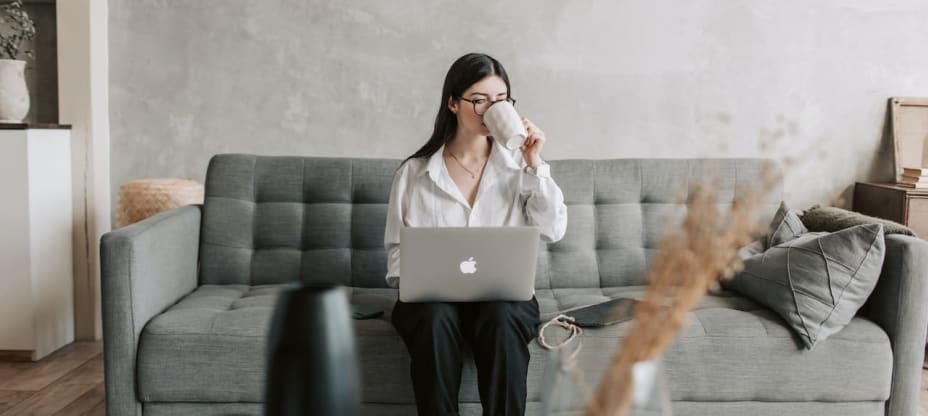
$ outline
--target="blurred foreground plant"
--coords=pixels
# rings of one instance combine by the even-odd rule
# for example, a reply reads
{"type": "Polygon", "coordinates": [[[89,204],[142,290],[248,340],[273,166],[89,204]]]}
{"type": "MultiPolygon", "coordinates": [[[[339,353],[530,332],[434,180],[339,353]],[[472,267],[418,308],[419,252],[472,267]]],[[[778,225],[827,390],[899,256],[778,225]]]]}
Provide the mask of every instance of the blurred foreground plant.
{"type": "Polygon", "coordinates": [[[762,172],[759,183],[751,187],[732,203],[730,210],[721,210],[717,202],[718,186],[705,185],[697,186],[692,193],[682,225],[677,231],[667,234],[660,242],[651,268],[648,272],[648,286],[644,296],[637,306],[632,324],[623,337],[618,351],[587,406],[584,416],[625,416],[632,404],[633,387],[632,368],[636,363],[654,360],[660,357],[673,341],[676,334],[685,323],[688,315],[709,290],[717,288],[721,279],[731,277],[743,267],[738,254],[740,248],[767,231],[766,226],[758,220],[768,189],[780,179],[769,169],[762,172]]]}

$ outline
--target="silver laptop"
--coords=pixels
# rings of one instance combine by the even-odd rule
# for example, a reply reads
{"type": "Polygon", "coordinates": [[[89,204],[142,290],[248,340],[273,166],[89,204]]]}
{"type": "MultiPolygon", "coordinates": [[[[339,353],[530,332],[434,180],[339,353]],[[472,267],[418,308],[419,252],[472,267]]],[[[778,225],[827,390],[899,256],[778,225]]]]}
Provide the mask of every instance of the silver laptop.
{"type": "Polygon", "coordinates": [[[539,237],[539,230],[535,227],[454,227],[442,228],[420,227],[406,227],[401,230],[400,300],[404,302],[427,302],[436,301],[459,302],[484,301],[528,301],[533,295],[539,237]]]}

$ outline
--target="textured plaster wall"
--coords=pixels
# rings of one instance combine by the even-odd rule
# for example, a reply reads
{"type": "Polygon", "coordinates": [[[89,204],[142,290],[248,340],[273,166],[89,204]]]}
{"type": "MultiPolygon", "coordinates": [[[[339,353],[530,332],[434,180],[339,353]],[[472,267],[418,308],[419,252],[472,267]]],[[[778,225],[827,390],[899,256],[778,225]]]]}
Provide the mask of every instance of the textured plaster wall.
{"type": "Polygon", "coordinates": [[[35,59],[26,59],[26,67],[25,76],[30,95],[30,110],[24,121],[38,123],[58,123],[57,41],[56,14],[54,2],[46,1],[30,0],[25,2],[25,9],[36,24],[36,37],[32,40],[24,42],[23,49],[33,51],[35,59]]]}
{"type": "Polygon", "coordinates": [[[500,59],[510,73],[519,111],[548,132],[545,158],[706,157],[766,156],[787,164],[786,199],[794,208],[834,201],[858,180],[889,179],[892,170],[891,145],[883,130],[888,96],[928,96],[928,2],[921,0],[802,0],[584,1],[380,1],[110,0],[110,92],[113,190],[129,179],[152,177],[191,177],[202,181],[209,156],[223,151],[265,154],[403,158],[418,148],[428,136],[440,99],[441,82],[451,61],[469,51],[484,51],[500,59]]]}

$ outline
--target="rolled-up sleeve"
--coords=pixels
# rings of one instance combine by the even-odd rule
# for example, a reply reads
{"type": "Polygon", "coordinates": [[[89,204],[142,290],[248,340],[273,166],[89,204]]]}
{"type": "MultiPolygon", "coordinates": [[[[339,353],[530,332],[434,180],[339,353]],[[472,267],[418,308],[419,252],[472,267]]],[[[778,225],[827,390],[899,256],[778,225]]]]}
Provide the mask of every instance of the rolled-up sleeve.
{"type": "Polygon", "coordinates": [[[401,230],[405,225],[404,217],[406,209],[405,208],[404,196],[407,188],[409,169],[408,162],[400,167],[394,175],[393,182],[391,189],[387,211],[384,239],[384,245],[386,253],[387,273],[385,277],[387,285],[394,288],[398,286],[400,271],[400,234],[401,230]]]}
{"type": "Polygon", "coordinates": [[[550,167],[547,163],[543,163],[537,167],[534,174],[523,171],[522,189],[521,193],[525,199],[524,210],[529,224],[539,227],[542,239],[547,242],[556,242],[562,239],[566,231],[567,221],[567,210],[562,192],[550,174],[550,167]]]}

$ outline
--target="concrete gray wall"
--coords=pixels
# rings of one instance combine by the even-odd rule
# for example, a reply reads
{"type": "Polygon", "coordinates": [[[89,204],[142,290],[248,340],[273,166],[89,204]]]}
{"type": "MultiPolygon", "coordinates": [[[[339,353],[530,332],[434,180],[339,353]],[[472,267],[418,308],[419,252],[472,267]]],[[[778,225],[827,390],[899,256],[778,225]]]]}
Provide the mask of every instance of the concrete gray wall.
{"type": "Polygon", "coordinates": [[[519,110],[548,133],[545,158],[706,157],[766,156],[787,163],[786,199],[795,209],[845,196],[856,180],[888,180],[892,174],[891,144],[884,132],[888,96],[928,96],[928,2],[921,0],[784,0],[534,1],[476,2],[454,1],[381,1],[109,0],[110,22],[112,189],[131,179],[150,177],[188,177],[202,180],[209,156],[222,152],[319,156],[406,157],[426,140],[439,104],[441,83],[449,65],[463,53],[480,50],[496,57],[508,68],[519,110]]]}
{"type": "Polygon", "coordinates": [[[57,46],[56,9],[54,1],[48,0],[26,0],[25,6],[26,11],[36,24],[36,34],[35,38],[23,44],[23,50],[32,50],[34,54],[34,59],[26,59],[27,63],[25,76],[30,95],[30,110],[24,121],[35,123],[58,123],[58,91],[57,46]]]}

